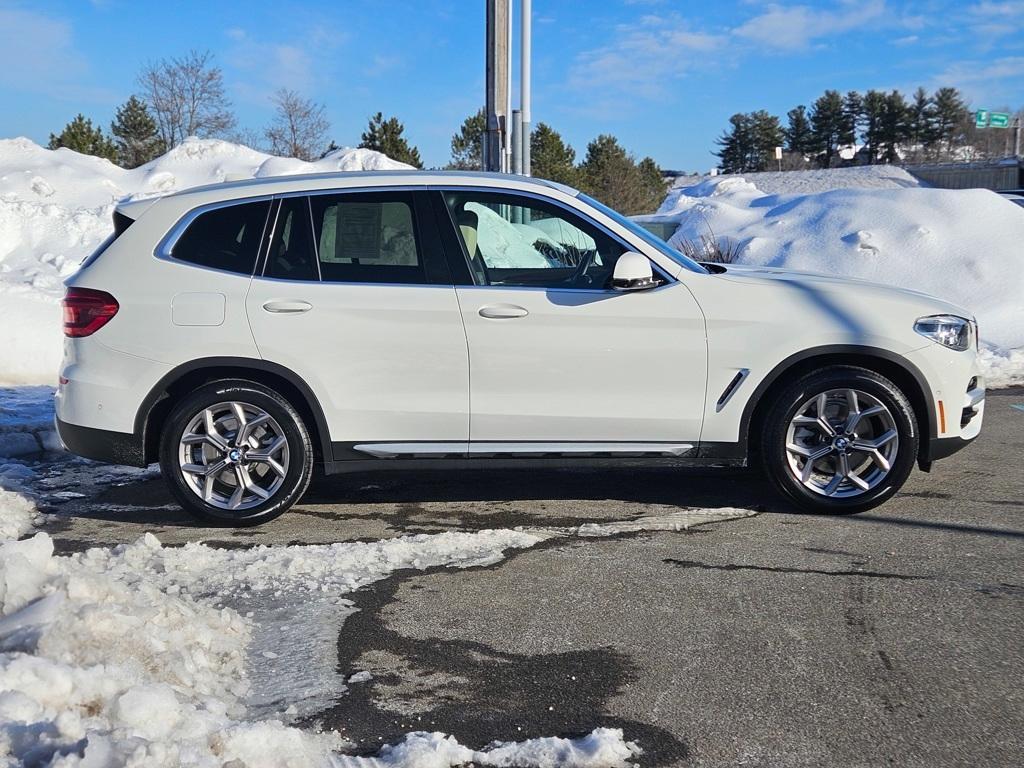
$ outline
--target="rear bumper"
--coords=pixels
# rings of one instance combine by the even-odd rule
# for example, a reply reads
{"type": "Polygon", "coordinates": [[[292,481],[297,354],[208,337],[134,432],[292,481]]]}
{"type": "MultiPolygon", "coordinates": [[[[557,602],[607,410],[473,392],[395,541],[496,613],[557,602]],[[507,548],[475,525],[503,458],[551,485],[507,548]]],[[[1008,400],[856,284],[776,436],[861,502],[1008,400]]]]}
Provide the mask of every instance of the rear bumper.
{"type": "Polygon", "coordinates": [[[131,433],[124,433],[71,424],[55,417],[55,425],[59,436],[67,451],[83,457],[107,463],[145,467],[142,439],[131,433]]]}

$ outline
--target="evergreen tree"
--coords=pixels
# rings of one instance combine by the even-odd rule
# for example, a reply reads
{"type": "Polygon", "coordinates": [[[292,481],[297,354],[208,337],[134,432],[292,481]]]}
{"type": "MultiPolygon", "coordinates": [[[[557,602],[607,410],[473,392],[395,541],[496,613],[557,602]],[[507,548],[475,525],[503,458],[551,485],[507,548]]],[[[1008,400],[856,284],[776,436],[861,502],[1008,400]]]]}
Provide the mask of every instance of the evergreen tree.
{"type": "Polygon", "coordinates": [[[774,162],[775,147],[783,145],[784,133],[778,118],[762,110],[747,114],[733,115],[730,119],[731,129],[716,141],[722,148],[716,153],[721,160],[722,169],[727,173],[756,172],[770,169],[774,162]]]}
{"type": "Polygon", "coordinates": [[[909,134],[908,123],[908,106],[902,94],[896,89],[883,97],[883,106],[881,116],[879,135],[881,155],[884,162],[889,163],[899,162],[900,157],[899,148],[906,140],[909,134]]]}
{"type": "Polygon", "coordinates": [[[580,167],[580,185],[586,192],[607,205],[627,215],[653,212],[661,204],[664,193],[663,186],[660,193],[654,190],[650,179],[651,169],[649,163],[646,171],[642,171],[635,161],[612,135],[600,135],[588,145],[586,156],[580,167]]]}
{"type": "Polygon", "coordinates": [[[802,155],[810,154],[813,150],[814,146],[813,134],[805,106],[799,105],[787,113],[788,126],[783,130],[786,149],[790,152],[802,155]]]}
{"type": "Polygon", "coordinates": [[[828,90],[814,102],[810,116],[816,150],[820,157],[820,163],[822,167],[827,168],[832,167],[837,158],[837,149],[841,145],[844,132],[844,108],[843,99],[839,92],[834,90],[828,90]]]}
{"type": "Polygon", "coordinates": [[[730,128],[720,137],[715,142],[721,147],[715,154],[719,157],[721,170],[726,173],[739,173],[748,170],[747,163],[751,152],[752,142],[751,120],[748,114],[738,113],[729,118],[730,128]]]}
{"type": "Polygon", "coordinates": [[[848,91],[843,100],[843,119],[838,139],[840,146],[854,146],[857,142],[857,138],[863,119],[863,99],[857,91],[848,91]]]}
{"type": "Polygon", "coordinates": [[[930,154],[938,137],[935,122],[936,117],[934,103],[923,87],[919,87],[914,94],[912,103],[908,108],[908,139],[911,143],[916,154],[926,156],[930,154]]]}
{"type": "Polygon", "coordinates": [[[661,168],[650,156],[643,158],[637,165],[641,181],[648,198],[655,202],[654,206],[650,208],[648,212],[656,210],[666,196],[667,184],[661,168]]]}
{"type": "Polygon", "coordinates": [[[869,90],[865,96],[863,103],[865,152],[869,164],[873,164],[880,158],[880,146],[882,142],[882,130],[883,118],[886,107],[886,95],[876,90],[869,90]]]}
{"type": "Polygon", "coordinates": [[[418,149],[414,146],[410,145],[404,135],[404,125],[395,117],[384,119],[382,113],[378,112],[370,118],[367,130],[362,133],[360,147],[377,151],[382,153],[394,160],[405,163],[419,169],[423,167],[418,149]]]}
{"type": "Polygon", "coordinates": [[[64,127],[60,134],[51,134],[48,145],[50,149],[67,148],[83,154],[101,157],[113,161],[117,159],[117,148],[112,140],[106,137],[99,126],[93,127],[92,121],[85,118],[82,114],[78,114],[73,120],[64,127]]]}
{"type": "Polygon", "coordinates": [[[575,150],[565,143],[559,133],[543,122],[539,122],[533,130],[530,137],[531,171],[533,176],[573,186],[578,184],[579,174],[575,165],[575,150]]]}
{"type": "Polygon", "coordinates": [[[155,120],[151,116],[145,103],[132,94],[127,102],[117,109],[115,119],[111,126],[111,132],[116,139],[117,159],[118,164],[126,168],[135,168],[154,159],[163,153],[164,147],[159,137],[155,120]]]}
{"type": "Polygon", "coordinates": [[[952,156],[954,147],[964,140],[965,126],[969,117],[969,113],[957,89],[950,87],[945,87],[937,90],[933,98],[935,117],[935,127],[936,139],[944,143],[947,156],[952,156]]]}
{"type": "Polygon", "coordinates": [[[465,119],[459,131],[451,138],[451,161],[448,168],[458,170],[482,170],[483,166],[482,157],[482,144],[486,129],[486,111],[482,108],[474,114],[465,119]]]}
{"type": "Polygon", "coordinates": [[[320,160],[326,157],[332,153],[337,151],[342,148],[332,139],[328,145],[320,155],[320,160]]]}

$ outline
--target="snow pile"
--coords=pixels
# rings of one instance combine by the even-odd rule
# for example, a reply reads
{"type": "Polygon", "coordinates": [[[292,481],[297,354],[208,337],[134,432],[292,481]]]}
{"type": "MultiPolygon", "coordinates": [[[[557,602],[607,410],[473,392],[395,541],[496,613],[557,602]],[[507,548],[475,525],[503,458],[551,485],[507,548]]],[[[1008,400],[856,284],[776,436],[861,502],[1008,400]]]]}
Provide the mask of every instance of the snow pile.
{"type": "MultiPolygon", "coordinates": [[[[752,183],[765,194],[808,194],[839,189],[895,189],[923,186],[919,180],[902,168],[890,165],[873,165],[844,168],[778,172],[772,171],[743,174],[742,178],[752,183]]],[[[674,181],[673,188],[689,187],[709,178],[732,179],[737,175],[726,175],[717,177],[680,176],[674,181]]]]}
{"type": "Polygon", "coordinates": [[[978,316],[982,340],[987,343],[986,374],[991,387],[1024,381],[1024,272],[1020,247],[1024,240],[1024,210],[988,190],[890,189],[842,189],[804,194],[766,194],[757,184],[737,176],[710,178],[696,185],[672,190],[657,213],[645,219],[679,224],[669,243],[695,242],[712,233],[720,242],[727,239],[739,247],[738,263],[849,276],[919,290],[967,307],[978,316]]]}
{"type": "Polygon", "coordinates": [[[0,384],[39,384],[55,382],[61,354],[60,312],[58,304],[62,291],[62,283],[111,231],[111,214],[116,201],[156,196],[199,185],[224,181],[228,177],[260,177],[331,171],[406,169],[410,167],[367,149],[341,149],[314,163],[273,156],[225,141],[189,139],[163,156],[134,170],[122,169],[105,160],[63,149],[47,150],[25,138],[0,140],[0,384]]]}
{"type": "Polygon", "coordinates": [[[610,768],[627,768],[643,751],[635,743],[625,741],[621,729],[599,728],[579,739],[548,737],[516,742],[497,742],[482,750],[472,750],[462,745],[452,737],[441,733],[416,732],[407,734],[402,742],[384,747],[375,758],[343,756],[335,759],[339,768],[388,768],[392,766],[415,766],[419,768],[447,768],[469,764],[505,768],[516,766],[534,766],[538,768],[587,768],[594,766],[606,766],[610,768]]]}
{"type": "MultiPolygon", "coordinates": [[[[224,550],[196,544],[166,549],[150,534],[131,544],[64,557],[54,557],[52,540],[45,534],[0,542],[0,758],[11,764],[114,766],[313,766],[409,766],[483,765],[594,768],[621,768],[642,751],[618,730],[600,728],[579,739],[543,738],[517,743],[497,743],[477,752],[442,733],[413,733],[375,758],[347,757],[341,751],[352,746],[338,734],[301,730],[274,719],[252,720],[244,704],[248,688],[246,658],[254,630],[253,622],[220,602],[266,592],[306,600],[326,592],[334,598],[402,568],[467,567],[497,563],[506,549],[532,546],[543,538],[520,531],[502,530],[417,536],[367,543],[224,550]]],[[[4,491],[0,503],[4,536],[19,535],[32,511],[29,501],[4,491]]]]}

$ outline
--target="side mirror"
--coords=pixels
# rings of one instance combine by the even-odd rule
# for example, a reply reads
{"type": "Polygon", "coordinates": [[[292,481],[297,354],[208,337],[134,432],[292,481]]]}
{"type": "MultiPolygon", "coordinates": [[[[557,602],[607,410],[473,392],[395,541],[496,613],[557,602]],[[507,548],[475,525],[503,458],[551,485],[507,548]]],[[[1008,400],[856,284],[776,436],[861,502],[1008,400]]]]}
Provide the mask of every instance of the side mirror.
{"type": "Polygon", "coordinates": [[[626,252],[620,256],[615,265],[611,283],[613,289],[620,291],[629,291],[650,289],[660,284],[654,278],[650,262],[645,256],[636,252],[626,252]]]}

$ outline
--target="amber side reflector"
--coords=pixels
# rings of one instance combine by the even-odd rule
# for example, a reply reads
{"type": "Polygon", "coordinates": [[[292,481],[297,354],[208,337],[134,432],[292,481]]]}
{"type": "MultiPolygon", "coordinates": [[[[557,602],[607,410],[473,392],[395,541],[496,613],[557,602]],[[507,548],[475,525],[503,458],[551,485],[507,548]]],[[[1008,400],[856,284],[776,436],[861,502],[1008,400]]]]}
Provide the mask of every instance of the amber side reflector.
{"type": "Polygon", "coordinates": [[[944,434],[946,431],[946,422],[943,401],[939,400],[938,402],[938,406],[940,422],[940,434],[944,434]]]}

